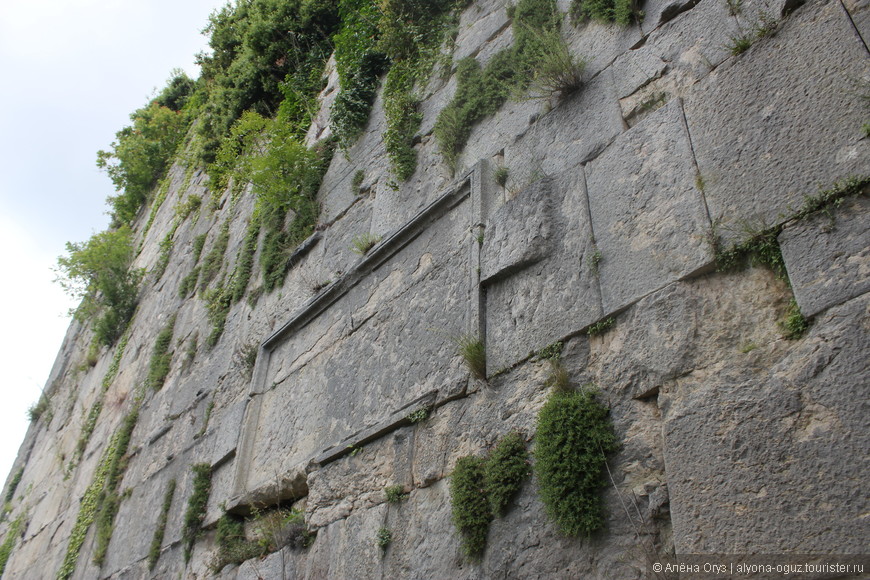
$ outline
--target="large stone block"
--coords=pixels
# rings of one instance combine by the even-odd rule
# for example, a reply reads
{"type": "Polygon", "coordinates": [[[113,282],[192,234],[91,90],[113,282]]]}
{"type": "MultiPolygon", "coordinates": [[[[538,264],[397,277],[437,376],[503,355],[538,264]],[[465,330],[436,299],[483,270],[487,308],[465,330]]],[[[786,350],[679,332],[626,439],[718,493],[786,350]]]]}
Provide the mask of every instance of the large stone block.
{"type": "Polygon", "coordinates": [[[503,277],[538,262],[551,252],[551,242],[555,220],[552,181],[546,179],[533,184],[512,200],[500,208],[486,223],[481,250],[481,283],[493,282],[496,277],[503,277]]]}
{"type": "Polygon", "coordinates": [[[510,170],[512,187],[521,186],[546,175],[554,175],[594,158],[624,129],[620,108],[613,86],[610,71],[604,71],[576,93],[565,97],[555,107],[518,133],[516,140],[509,141],[504,148],[504,164],[510,170]]]}
{"type": "Polygon", "coordinates": [[[862,553],[866,551],[868,497],[853,483],[866,479],[866,450],[870,445],[866,422],[866,378],[870,372],[867,355],[870,344],[870,301],[866,295],[831,309],[819,318],[802,341],[787,351],[776,344],[760,353],[765,359],[763,366],[731,364],[727,373],[700,371],[680,379],[661,396],[664,424],[665,452],[676,553],[862,553]]]}
{"type": "Polygon", "coordinates": [[[780,246],[797,302],[804,316],[811,317],[828,308],[860,295],[870,290],[870,229],[867,224],[870,217],[870,200],[865,196],[848,201],[830,215],[820,214],[785,228],[779,238],[780,246]]]}
{"type": "Polygon", "coordinates": [[[586,199],[582,168],[578,167],[537,185],[502,207],[491,224],[497,232],[490,241],[490,224],[486,229],[481,268],[488,281],[486,287],[486,339],[488,372],[495,372],[560,339],[589,325],[601,316],[600,292],[592,261],[595,252],[586,199]]]}
{"type": "Polygon", "coordinates": [[[810,2],[787,19],[775,35],[759,39],[749,50],[712,72],[685,100],[686,116],[711,218],[720,222],[719,234],[726,242],[740,239],[746,228],[775,224],[821,184],[826,186],[855,172],[866,171],[870,157],[870,143],[864,137],[861,128],[866,119],[866,110],[855,83],[870,73],[870,59],[838,2],[810,2]]]}
{"type": "Polygon", "coordinates": [[[620,137],[597,159],[585,166],[592,228],[600,255],[599,274],[604,315],[616,311],[649,293],[698,270],[713,261],[708,239],[710,225],[700,192],[696,188],[691,146],[685,127],[680,101],[676,99],[620,137]]]}
{"type": "Polygon", "coordinates": [[[870,1],[866,0],[847,0],[842,3],[844,7],[848,12],[850,17],[862,41],[866,48],[870,43],[870,1]]]}

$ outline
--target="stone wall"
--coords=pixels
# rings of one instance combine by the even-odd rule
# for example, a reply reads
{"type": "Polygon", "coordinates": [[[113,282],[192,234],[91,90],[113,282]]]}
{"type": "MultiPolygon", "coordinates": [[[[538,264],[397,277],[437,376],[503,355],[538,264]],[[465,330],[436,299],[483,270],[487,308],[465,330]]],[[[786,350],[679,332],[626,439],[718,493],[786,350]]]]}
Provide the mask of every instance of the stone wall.
{"type": "MultiPolygon", "coordinates": [[[[870,118],[870,6],[866,2],[745,0],[736,14],[724,0],[647,0],[643,23],[626,27],[563,23],[568,46],[587,61],[583,90],[567,97],[509,103],[475,127],[454,173],[443,163],[431,133],[436,116],[455,91],[455,77],[433,77],[425,93],[418,170],[395,188],[381,137],[385,122],[380,99],[360,140],[334,159],[321,186],[322,226],[299,250],[281,289],[231,307],[223,335],[212,349],[204,345],[211,328],[203,299],[178,296],[180,280],[193,268],[193,239],[206,233],[205,255],[228,222],[230,243],[219,277],[231,273],[253,209],[252,195],[209,191],[206,176],[174,165],[169,193],[141,241],[136,267],[153,267],[180,200],[202,194],[203,210],[177,228],[168,269],[159,279],[149,275],[114,378],[102,387],[118,349],[104,350],[94,366],[84,363],[92,331],[73,322],[48,382],[53,415],[32,424],[12,472],[24,471],[4,524],[24,513],[27,525],[8,562],[5,578],[53,578],[62,565],[83,498],[112,436],[139,392],[144,392],[107,559],[100,568],[90,562],[96,533],[88,527],[73,578],[207,577],[215,545],[214,525],[225,509],[240,515],[294,502],[318,537],[307,551],[290,548],[222,570],[218,578],[638,578],[650,576],[649,560],[671,553],[866,553],[867,378],[870,374],[870,239],[867,190],[823,211],[795,220],[805,198],[870,169],[870,141],[861,126],[870,118]],[[493,521],[484,557],[476,563],[463,558],[450,515],[449,476],[458,457],[483,452],[513,429],[534,445],[536,415],[546,399],[549,364],[535,353],[559,340],[572,384],[594,383],[609,410],[621,447],[609,460],[605,530],[589,538],[566,538],[548,521],[531,477],[505,517],[493,521]],[[714,243],[736,243],[767,227],[777,233],[790,284],[763,267],[718,273],[714,243]],[[214,470],[205,529],[185,563],[181,528],[197,462],[214,470]],[[173,364],[162,389],[141,391],[156,334],[176,312],[173,364]],[[473,380],[456,353],[455,340],[465,334],[485,338],[488,381],[473,380]],[[177,483],[158,562],[151,572],[146,559],[169,481],[177,483]],[[811,325],[800,339],[786,340],[780,325],[793,295],[811,325]],[[778,25],[739,56],[727,49],[736,36],[753,31],[761,19],[778,25]],[[89,409],[102,396],[103,410],[80,459],[75,452],[89,409]],[[350,251],[353,237],[367,232],[382,238],[363,258],[350,251]],[[383,488],[398,484],[410,495],[402,503],[387,503],[383,488]],[[384,553],[374,540],[380,527],[393,529],[394,540],[384,553]],[[407,417],[420,408],[431,408],[429,419],[413,424],[407,417]],[[612,329],[590,336],[591,325],[613,318],[612,329]],[[510,170],[505,188],[492,175],[501,165],[510,170]],[[360,196],[351,183],[359,169],[365,173],[360,196]]],[[[469,55],[483,61],[513,41],[504,1],[480,0],[463,12],[452,62],[469,55]]]]}

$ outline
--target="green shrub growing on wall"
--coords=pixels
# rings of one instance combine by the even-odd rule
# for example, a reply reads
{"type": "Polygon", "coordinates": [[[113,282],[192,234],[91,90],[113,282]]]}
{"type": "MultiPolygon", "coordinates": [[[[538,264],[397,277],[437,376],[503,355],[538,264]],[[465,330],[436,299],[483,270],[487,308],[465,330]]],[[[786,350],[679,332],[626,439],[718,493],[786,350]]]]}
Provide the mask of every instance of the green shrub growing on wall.
{"type": "Polygon", "coordinates": [[[583,66],[571,56],[559,33],[560,16],[554,0],[519,0],[513,8],[513,29],[515,41],[513,46],[494,55],[483,70],[475,59],[468,57],[457,64],[457,88],[452,101],[440,112],[434,128],[434,134],[445,161],[453,168],[475,124],[496,112],[510,96],[524,93],[537,78],[536,92],[567,91],[579,86],[579,77],[583,66]]]}
{"type": "Polygon", "coordinates": [[[5,571],[5,567],[11,554],[23,523],[23,516],[20,516],[11,523],[7,531],[6,537],[0,546],[0,576],[5,571]]]}
{"type": "Polygon", "coordinates": [[[189,562],[195,542],[201,530],[202,522],[205,517],[211,488],[212,469],[206,462],[192,465],[193,477],[193,490],[189,498],[184,518],[182,532],[182,544],[184,548],[185,562],[189,562]]]}
{"type": "Polygon", "coordinates": [[[23,476],[24,468],[19,468],[14,475],[10,481],[9,486],[5,495],[5,503],[11,502],[23,476]]]}
{"type": "Polygon", "coordinates": [[[225,566],[229,564],[240,564],[249,559],[262,555],[265,551],[255,542],[246,538],[243,521],[225,512],[218,521],[216,527],[216,541],[218,549],[209,566],[214,573],[218,572],[225,566]]]}
{"type": "Polygon", "coordinates": [[[139,410],[137,405],[124,418],[121,425],[114,436],[107,455],[108,463],[104,486],[98,496],[95,517],[97,531],[93,559],[94,564],[101,566],[104,561],[113,532],[114,522],[122,499],[119,488],[128,464],[127,452],[133,431],[138,420],[139,410]]]}
{"type": "Polygon", "coordinates": [[[638,15],[634,0],[572,0],[570,11],[571,17],[577,21],[583,21],[591,19],[606,23],[616,23],[622,26],[628,26],[638,15]]]}
{"type": "Polygon", "coordinates": [[[51,402],[49,397],[44,393],[42,393],[36,403],[33,404],[28,408],[27,413],[28,417],[31,422],[35,422],[44,416],[48,418],[48,422],[50,422],[52,416],[51,409],[51,402]]]}
{"type": "Polygon", "coordinates": [[[176,488],[176,479],[171,479],[167,487],[155,530],[149,550],[148,561],[150,570],[153,570],[159,558],[169,513],[176,488]]]}
{"type": "Polygon", "coordinates": [[[607,454],[617,450],[616,439],[608,417],[608,410],[596,398],[590,389],[579,391],[554,390],[539,413],[534,454],[536,460],[534,470],[539,483],[541,497],[547,514],[556,524],[560,531],[567,535],[589,535],[603,526],[601,495],[607,454]]]}
{"type": "Polygon", "coordinates": [[[110,151],[100,150],[97,155],[97,165],[108,173],[119,194],[108,199],[112,209],[113,225],[117,226],[131,222],[145,203],[149,193],[164,173],[186,133],[189,123],[189,116],[164,106],[155,101],[131,114],[132,126],[128,126],[117,132],[110,151]]]}
{"type": "Polygon", "coordinates": [[[277,115],[284,124],[291,125],[298,136],[304,135],[316,104],[316,97],[322,86],[322,71],[331,51],[330,38],[338,28],[338,10],[335,2],[264,0],[247,0],[228,5],[212,14],[205,32],[209,35],[210,53],[197,56],[202,71],[199,83],[203,94],[202,115],[198,130],[203,138],[202,159],[209,163],[214,161],[216,153],[229,129],[245,110],[269,117],[277,115]]]}
{"type": "Polygon", "coordinates": [[[243,245],[238,254],[234,271],[232,278],[232,303],[238,302],[244,295],[247,289],[253,269],[254,259],[260,232],[260,225],[258,217],[256,215],[250,222],[247,228],[243,245]]]}
{"type": "Polygon", "coordinates": [[[492,513],[496,516],[501,516],[505,511],[513,498],[519,490],[523,481],[531,472],[531,465],[523,437],[518,432],[514,431],[500,439],[485,461],[484,467],[486,490],[492,513]]]}
{"type": "Polygon", "coordinates": [[[420,87],[425,83],[438,56],[438,50],[451,24],[452,11],[466,2],[443,0],[428,2],[417,0],[383,0],[380,4],[381,11],[379,48],[391,59],[392,65],[387,75],[383,93],[385,114],[387,125],[384,135],[385,146],[395,175],[400,180],[409,179],[416,169],[417,155],[414,145],[422,120],[418,107],[420,97],[415,91],[415,87],[420,87]]]}
{"type": "Polygon", "coordinates": [[[172,354],[169,350],[171,343],[177,315],[173,315],[157,336],[150,361],[148,375],[146,381],[147,385],[152,389],[159,390],[162,386],[169,372],[172,358],[172,354]]]}
{"type": "Polygon", "coordinates": [[[492,518],[492,514],[486,492],[486,481],[484,459],[472,456],[466,456],[459,459],[450,478],[450,491],[453,521],[462,538],[462,550],[468,557],[475,558],[481,556],[485,548],[489,525],[492,518]]]}
{"type": "Polygon", "coordinates": [[[336,67],[339,78],[340,90],[331,108],[330,120],[334,134],[343,150],[349,148],[359,136],[367,121],[378,87],[380,75],[386,71],[389,63],[385,54],[378,49],[380,12],[376,0],[341,0],[338,5],[342,23],[340,31],[334,38],[336,67]]]}

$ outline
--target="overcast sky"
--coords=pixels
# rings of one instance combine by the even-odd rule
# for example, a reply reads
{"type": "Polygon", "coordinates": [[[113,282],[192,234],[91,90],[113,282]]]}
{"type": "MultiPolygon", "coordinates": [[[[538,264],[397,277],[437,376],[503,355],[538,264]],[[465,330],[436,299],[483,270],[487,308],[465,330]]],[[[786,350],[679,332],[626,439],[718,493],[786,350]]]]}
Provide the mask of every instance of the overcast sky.
{"type": "Polygon", "coordinates": [[[173,68],[184,68],[192,78],[198,76],[194,55],[207,47],[207,39],[200,34],[211,12],[228,3],[221,0],[1,0],[0,5],[0,233],[0,362],[4,397],[0,406],[0,485],[6,479],[28,426],[26,410],[38,399],[69,323],[66,313],[73,305],[54,282],[53,268],[67,241],[83,241],[108,226],[105,198],[115,192],[109,178],[95,167],[96,151],[109,148],[116,132],[129,123],[129,114],[146,103],[155,90],[163,87],[173,68]]]}

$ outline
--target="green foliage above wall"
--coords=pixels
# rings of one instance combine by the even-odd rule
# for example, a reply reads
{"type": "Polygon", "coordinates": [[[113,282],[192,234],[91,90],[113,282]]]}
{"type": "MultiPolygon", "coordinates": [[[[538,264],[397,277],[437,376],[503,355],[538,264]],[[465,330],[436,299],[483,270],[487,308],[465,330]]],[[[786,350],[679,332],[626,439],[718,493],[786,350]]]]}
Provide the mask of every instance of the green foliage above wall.
{"type": "Polygon", "coordinates": [[[105,169],[119,194],[109,198],[114,225],[127,224],[134,219],[145,202],[150,191],[157,183],[170,163],[189,126],[188,115],[161,105],[156,100],[146,107],[139,109],[130,115],[133,124],[116,133],[116,140],[112,143],[110,151],[97,151],[97,166],[105,169]]]}
{"type": "Polygon", "coordinates": [[[203,160],[212,162],[223,138],[242,113],[249,110],[266,117],[279,116],[299,131],[306,130],[316,96],[320,89],[323,66],[331,51],[330,38],[338,28],[337,3],[309,0],[238,0],[213,13],[205,31],[209,36],[210,54],[201,53],[197,58],[202,70],[201,83],[205,94],[202,121],[199,130],[205,141],[203,145],[203,160]]]}
{"type": "Polygon", "coordinates": [[[72,296],[83,300],[74,315],[81,320],[96,316],[94,328],[97,339],[102,344],[111,345],[124,331],[136,308],[139,283],[143,272],[129,268],[135,254],[132,231],[125,225],[117,229],[94,234],[86,243],[67,243],[67,256],[58,257],[58,280],[63,288],[72,296]]]}
{"type": "Polygon", "coordinates": [[[342,148],[348,148],[359,136],[368,119],[370,110],[376,94],[380,75],[387,70],[389,62],[386,55],[378,48],[380,33],[379,25],[381,14],[376,0],[339,0],[339,11],[342,23],[341,28],[334,38],[336,67],[339,78],[340,90],[331,108],[331,118],[332,130],[342,148]]]}

